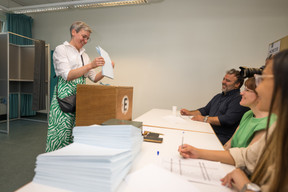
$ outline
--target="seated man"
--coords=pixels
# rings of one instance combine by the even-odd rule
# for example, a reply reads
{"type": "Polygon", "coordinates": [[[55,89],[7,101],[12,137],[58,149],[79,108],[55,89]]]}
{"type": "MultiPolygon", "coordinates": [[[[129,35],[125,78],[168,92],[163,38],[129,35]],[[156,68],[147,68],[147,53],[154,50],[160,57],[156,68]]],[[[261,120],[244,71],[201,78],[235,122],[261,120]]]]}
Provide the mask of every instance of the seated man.
{"type": "Polygon", "coordinates": [[[244,79],[240,74],[240,72],[234,69],[228,70],[222,81],[222,92],[213,97],[212,99],[206,106],[199,109],[190,111],[186,109],[181,109],[180,113],[183,115],[193,116],[191,120],[201,121],[205,122],[210,123],[214,130],[217,136],[223,145],[229,140],[235,131],[243,115],[250,108],[244,107],[239,104],[241,99],[240,90],[241,86],[243,85],[244,79]]]}

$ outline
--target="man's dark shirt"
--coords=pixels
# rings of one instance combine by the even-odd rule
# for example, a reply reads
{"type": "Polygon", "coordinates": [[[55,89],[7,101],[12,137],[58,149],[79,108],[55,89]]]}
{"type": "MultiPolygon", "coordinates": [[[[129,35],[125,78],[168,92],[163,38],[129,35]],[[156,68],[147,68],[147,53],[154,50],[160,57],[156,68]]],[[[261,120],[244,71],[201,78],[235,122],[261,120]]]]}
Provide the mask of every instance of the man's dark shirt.
{"type": "Polygon", "coordinates": [[[222,93],[218,94],[212,98],[212,99],[205,107],[198,109],[203,116],[209,115],[209,116],[213,117],[217,116],[220,122],[221,126],[212,125],[213,128],[216,134],[220,140],[222,144],[225,144],[231,137],[235,131],[238,126],[243,115],[250,108],[244,107],[239,104],[241,100],[240,89],[236,89],[228,92],[226,94],[222,93]]]}

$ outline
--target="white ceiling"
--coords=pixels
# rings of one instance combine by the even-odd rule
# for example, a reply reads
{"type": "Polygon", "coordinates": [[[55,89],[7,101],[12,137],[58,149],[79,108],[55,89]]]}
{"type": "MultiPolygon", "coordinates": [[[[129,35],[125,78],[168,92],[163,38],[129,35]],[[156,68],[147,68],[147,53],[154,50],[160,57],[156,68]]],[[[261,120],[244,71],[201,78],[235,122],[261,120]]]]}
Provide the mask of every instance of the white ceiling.
{"type": "MultiPolygon", "coordinates": [[[[147,4],[148,0],[4,0],[0,0],[0,11],[8,12],[13,13],[19,14],[24,13],[24,14],[29,13],[37,13],[51,11],[57,11],[66,9],[85,8],[93,8],[111,6],[115,6],[139,4],[147,4]]],[[[149,1],[149,2],[154,1],[164,1],[162,0],[149,0],[149,1]]]]}
{"type": "Polygon", "coordinates": [[[66,2],[70,2],[75,0],[0,0],[0,5],[7,8],[12,8],[26,6],[31,6],[45,4],[53,3],[66,2]]]}

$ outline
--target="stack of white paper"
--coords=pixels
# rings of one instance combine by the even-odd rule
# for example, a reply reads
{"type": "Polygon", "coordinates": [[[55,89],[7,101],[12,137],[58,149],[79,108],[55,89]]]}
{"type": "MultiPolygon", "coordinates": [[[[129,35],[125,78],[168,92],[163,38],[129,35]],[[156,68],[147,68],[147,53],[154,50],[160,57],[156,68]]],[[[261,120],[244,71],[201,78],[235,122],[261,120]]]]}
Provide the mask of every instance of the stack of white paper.
{"type": "Polygon", "coordinates": [[[139,150],[142,142],[141,130],[140,129],[130,125],[123,125],[119,126],[115,125],[113,126],[104,126],[78,127],[74,128],[74,136],[75,142],[59,150],[39,155],[36,162],[35,175],[33,182],[74,191],[88,192],[91,191],[114,192],[129,171],[135,155],[139,150]],[[85,141],[84,144],[80,142],[85,141]]]}
{"type": "Polygon", "coordinates": [[[100,126],[94,125],[96,126],[81,126],[73,128],[74,143],[80,143],[97,146],[120,149],[131,149],[133,156],[140,150],[142,143],[143,139],[141,129],[137,128],[132,125],[110,125],[100,126]]]}

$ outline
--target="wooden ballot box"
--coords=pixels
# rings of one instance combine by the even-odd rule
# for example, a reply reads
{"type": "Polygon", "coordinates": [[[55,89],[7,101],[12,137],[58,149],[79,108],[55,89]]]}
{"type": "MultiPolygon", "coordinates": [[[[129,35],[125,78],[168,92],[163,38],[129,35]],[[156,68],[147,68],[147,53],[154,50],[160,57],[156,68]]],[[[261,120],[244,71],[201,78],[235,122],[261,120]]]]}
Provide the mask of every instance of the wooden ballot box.
{"type": "Polygon", "coordinates": [[[132,118],[132,113],[133,91],[133,87],[108,86],[96,85],[85,85],[80,84],[77,85],[76,104],[76,126],[85,126],[95,124],[101,124],[106,121],[110,119],[131,120],[132,118]]]}

